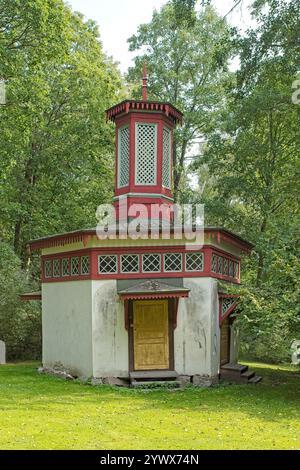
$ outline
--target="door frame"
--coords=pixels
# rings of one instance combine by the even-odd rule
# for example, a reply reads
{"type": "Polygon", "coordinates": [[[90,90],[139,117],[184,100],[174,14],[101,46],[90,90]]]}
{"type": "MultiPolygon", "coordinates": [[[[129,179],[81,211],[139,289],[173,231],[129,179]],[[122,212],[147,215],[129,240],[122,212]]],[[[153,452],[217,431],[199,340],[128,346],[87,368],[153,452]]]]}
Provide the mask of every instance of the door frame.
{"type": "Polygon", "coordinates": [[[231,326],[233,322],[233,319],[229,316],[227,317],[226,317],[220,326],[220,367],[221,367],[227,363],[230,362],[231,346],[232,335],[231,334],[231,326]],[[228,361],[222,363],[222,357],[221,359],[222,349],[222,327],[224,326],[224,322],[226,322],[228,326],[227,325],[228,331],[228,342],[227,346],[228,352],[227,350],[228,357],[228,361]]]}
{"type": "MultiPolygon", "coordinates": [[[[169,344],[169,368],[159,370],[169,370],[174,371],[174,320],[176,314],[175,307],[175,299],[165,299],[168,303],[168,322],[169,344]]],[[[134,346],[133,323],[133,303],[136,300],[128,300],[128,336],[129,358],[129,372],[135,371],[134,366],[134,346]]],[[[153,302],[156,300],[150,299],[148,300],[153,302]]],[[[147,370],[143,369],[143,372],[147,372],[147,370]]],[[[153,371],[152,369],[148,371],[153,371]]],[[[146,299],[143,300],[147,301],[146,299]]]]}

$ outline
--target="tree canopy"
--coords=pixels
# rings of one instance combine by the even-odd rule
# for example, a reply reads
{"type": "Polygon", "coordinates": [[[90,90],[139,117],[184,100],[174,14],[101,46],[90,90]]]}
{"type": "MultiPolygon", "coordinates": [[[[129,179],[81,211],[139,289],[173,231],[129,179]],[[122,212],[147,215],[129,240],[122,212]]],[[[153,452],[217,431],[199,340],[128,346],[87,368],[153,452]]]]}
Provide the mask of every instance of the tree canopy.
{"type": "Polygon", "coordinates": [[[139,52],[135,59],[135,65],[129,69],[128,76],[129,82],[134,84],[139,81],[142,65],[145,61],[149,74],[149,98],[165,101],[169,101],[184,113],[184,124],[175,134],[173,153],[174,171],[174,190],[176,199],[180,199],[180,193],[183,188],[186,158],[190,147],[210,129],[214,127],[214,120],[223,105],[224,91],[230,78],[228,63],[232,48],[230,37],[230,28],[211,6],[205,6],[198,12],[194,9],[195,1],[183,2],[173,1],[168,3],[158,12],[154,12],[152,20],[149,24],[143,24],[139,26],[137,34],[129,38],[129,50],[139,52]]]}
{"type": "Polygon", "coordinates": [[[220,114],[215,129],[208,134],[204,154],[195,164],[200,173],[208,165],[210,174],[213,178],[213,190],[210,186],[204,196],[207,217],[210,222],[221,224],[241,233],[255,244],[255,252],[248,264],[245,279],[246,288],[243,304],[244,319],[243,323],[244,339],[255,354],[273,357],[287,356],[289,351],[287,345],[300,333],[299,288],[299,228],[300,224],[299,203],[299,137],[300,107],[292,101],[292,83],[297,77],[299,58],[299,43],[296,32],[300,30],[299,2],[258,1],[253,3],[253,14],[258,24],[257,28],[249,31],[242,37],[234,37],[239,51],[241,65],[235,76],[235,84],[229,91],[224,109],[220,114]]]}
{"type": "Polygon", "coordinates": [[[6,104],[0,107],[1,140],[0,163],[1,184],[0,189],[0,206],[1,242],[13,247],[15,255],[21,259],[21,267],[27,274],[28,282],[39,277],[38,260],[28,258],[26,245],[30,239],[94,225],[96,207],[111,198],[113,186],[114,136],[112,127],[105,123],[105,109],[123,97],[123,84],[116,65],[103,53],[97,26],[93,21],[84,21],[83,16],[74,12],[61,0],[13,0],[0,0],[0,76],[6,83],[6,104]]]}

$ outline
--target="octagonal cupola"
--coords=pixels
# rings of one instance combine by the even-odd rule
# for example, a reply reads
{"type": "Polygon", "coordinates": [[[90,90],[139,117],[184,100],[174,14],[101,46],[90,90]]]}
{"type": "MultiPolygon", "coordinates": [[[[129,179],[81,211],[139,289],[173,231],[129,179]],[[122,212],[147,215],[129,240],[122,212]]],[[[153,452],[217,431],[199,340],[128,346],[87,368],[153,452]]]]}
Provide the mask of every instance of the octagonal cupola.
{"type": "Polygon", "coordinates": [[[106,111],[107,119],[116,123],[116,170],[114,203],[117,208],[125,195],[128,199],[128,204],[162,204],[173,205],[172,178],[173,131],[176,125],[182,123],[182,113],[169,103],[148,100],[147,91],[147,79],[146,68],[144,65],[142,92],[142,100],[126,100],[114,106],[106,111]]]}

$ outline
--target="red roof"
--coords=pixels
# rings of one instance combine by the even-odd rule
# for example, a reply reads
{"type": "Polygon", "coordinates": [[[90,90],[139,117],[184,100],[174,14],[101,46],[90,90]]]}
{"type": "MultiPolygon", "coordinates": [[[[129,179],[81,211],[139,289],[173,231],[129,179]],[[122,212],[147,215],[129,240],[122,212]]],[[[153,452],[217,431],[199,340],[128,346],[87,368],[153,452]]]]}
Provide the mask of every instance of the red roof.
{"type": "MultiPolygon", "coordinates": [[[[71,232],[52,235],[32,240],[28,242],[27,247],[31,250],[37,250],[42,248],[46,248],[58,246],[63,246],[70,243],[83,242],[84,246],[88,243],[89,239],[97,234],[96,228],[92,228],[88,229],[84,229],[71,232]]],[[[237,246],[243,251],[249,252],[253,249],[254,245],[236,234],[224,228],[208,226],[203,229],[207,233],[211,233],[219,239],[227,240],[228,242],[237,246]]],[[[171,234],[173,231],[172,226],[171,228],[171,234]]]]}
{"type": "Polygon", "coordinates": [[[172,119],[175,124],[182,124],[183,114],[176,108],[171,104],[167,102],[150,101],[136,100],[126,100],[121,102],[106,110],[106,116],[107,120],[115,121],[116,117],[123,114],[127,114],[131,111],[138,112],[160,112],[164,114],[171,119],[172,119]]]}

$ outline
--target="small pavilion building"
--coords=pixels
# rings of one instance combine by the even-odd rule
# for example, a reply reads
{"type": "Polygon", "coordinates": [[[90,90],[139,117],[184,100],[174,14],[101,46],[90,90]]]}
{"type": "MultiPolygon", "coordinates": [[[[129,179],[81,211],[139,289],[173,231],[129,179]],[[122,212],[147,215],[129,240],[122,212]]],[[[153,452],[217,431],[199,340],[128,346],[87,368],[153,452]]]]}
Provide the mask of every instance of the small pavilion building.
{"type": "MultiPolygon", "coordinates": [[[[146,208],[145,219],[156,218],[159,236],[167,219],[172,220],[173,195],[172,184],[172,152],[174,127],[181,123],[183,117],[181,112],[169,103],[147,100],[146,75],[143,76],[143,100],[126,100],[107,110],[107,119],[116,125],[116,170],[114,204],[117,216],[115,238],[100,237],[96,228],[55,235],[31,241],[29,245],[31,250],[40,250],[42,271],[41,282],[43,354],[43,366],[52,368],[59,364],[75,376],[107,380],[112,379],[124,380],[133,385],[150,380],[182,380],[200,385],[214,383],[222,377],[244,381],[255,381],[253,375],[237,363],[238,333],[234,325],[234,314],[238,297],[227,293],[226,285],[240,284],[241,254],[250,252],[252,245],[237,235],[219,227],[205,227],[202,247],[188,247],[184,237],[178,238],[171,228],[169,237],[124,237],[120,229],[124,221],[133,220],[130,212],[136,203],[146,208]],[[149,210],[160,205],[166,209],[163,215],[149,210]],[[127,214],[121,212],[124,199],[127,204],[127,214]]],[[[27,299],[37,299],[38,293],[27,294],[27,299]]]]}

